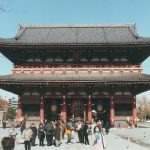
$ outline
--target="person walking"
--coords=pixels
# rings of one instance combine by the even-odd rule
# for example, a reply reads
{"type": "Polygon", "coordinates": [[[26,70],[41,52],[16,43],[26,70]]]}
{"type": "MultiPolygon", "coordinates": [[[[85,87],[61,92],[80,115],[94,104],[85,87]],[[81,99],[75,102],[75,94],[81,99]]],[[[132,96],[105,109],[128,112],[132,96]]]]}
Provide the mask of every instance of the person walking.
{"type": "Polygon", "coordinates": [[[61,143],[60,141],[62,136],[62,132],[61,129],[59,121],[58,123],[57,121],[56,126],[54,130],[54,135],[55,143],[56,147],[59,147],[61,143]]]}
{"type": "Polygon", "coordinates": [[[32,146],[35,146],[35,142],[37,134],[37,129],[34,123],[32,123],[31,126],[30,130],[31,129],[33,133],[31,141],[32,146]]]}
{"type": "Polygon", "coordinates": [[[89,141],[88,137],[89,133],[88,122],[86,121],[83,127],[83,132],[84,140],[84,144],[85,144],[89,145],[89,141]]]}
{"type": "Polygon", "coordinates": [[[25,150],[31,150],[31,140],[33,132],[32,131],[29,127],[30,126],[26,125],[26,129],[24,130],[23,131],[22,135],[24,140],[25,150]]]}
{"type": "Polygon", "coordinates": [[[44,141],[45,135],[44,130],[44,126],[41,122],[38,129],[38,134],[39,142],[39,146],[44,146],[44,141]]]}
{"type": "Polygon", "coordinates": [[[106,146],[106,145],[103,134],[101,130],[97,125],[94,129],[93,141],[93,145],[95,150],[102,150],[107,147],[106,146]]]}

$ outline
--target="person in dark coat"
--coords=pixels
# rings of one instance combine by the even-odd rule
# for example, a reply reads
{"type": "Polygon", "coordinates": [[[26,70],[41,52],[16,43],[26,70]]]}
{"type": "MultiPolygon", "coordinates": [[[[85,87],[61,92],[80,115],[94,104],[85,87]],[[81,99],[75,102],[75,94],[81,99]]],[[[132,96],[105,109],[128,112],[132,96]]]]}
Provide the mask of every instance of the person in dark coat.
{"type": "Polygon", "coordinates": [[[84,122],[86,123],[83,125],[83,132],[84,140],[84,144],[85,144],[89,145],[88,132],[88,122],[84,122]]]}
{"type": "Polygon", "coordinates": [[[54,133],[55,143],[56,147],[60,146],[61,142],[60,143],[62,135],[62,131],[60,130],[62,130],[60,126],[60,123],[56,123],[56,128],[55,126],[54,133]]]}
{"type": "Polygon", "coordinates": [[[26,121],[23,121],[20,128],[21,134],[24,132],[22,131],[26,129],[26,121]]]}
{"type": "Polygon", "coordinates": [[[44,130],[44,126],[41,122],[38,129],[38,134],[39,142],[39,146],[44,146],[44,141],[45,135],[44,130]]]}
{"type": "Polygon", "coordinates": [[[37,129],[34,123],[33,122],[30,129],[33,131],[31,132],[33,132],[31,140],[32,146],[35,146],[35,142],[37,134],[37,129]]]}
{"type": "Polygon", "coordinates": [[[83,130],[83,123],[82,123],[79,121],[78,120],[77,129],[78,133],[79,143],[84,143],[83,130]]]}
{"type": "Polygon", "coordinates": [[[108,121],[107,121],[105,125],[105,131],[107,135],[109,132],[110,127],[108,121]]]}
{"type": "Polygon", "coordinates": [[[2,121],[3,127],[4,130],[6,127],[6,120],[4,120],[2,121]]]}
{"type": "Polygon", "coordinates": [[[11,137],[4,137],[1,142],[3,150],[14,150],[15,146],[15,139],[11,137]]]}
{"type": "Polygon", "coordinates": [[[50,146],[53,144],[53,140],[54,130],[54,123],[51,121],[47,123],[45,131],[46,131],[46,135],[47,145],[50,146]]]}

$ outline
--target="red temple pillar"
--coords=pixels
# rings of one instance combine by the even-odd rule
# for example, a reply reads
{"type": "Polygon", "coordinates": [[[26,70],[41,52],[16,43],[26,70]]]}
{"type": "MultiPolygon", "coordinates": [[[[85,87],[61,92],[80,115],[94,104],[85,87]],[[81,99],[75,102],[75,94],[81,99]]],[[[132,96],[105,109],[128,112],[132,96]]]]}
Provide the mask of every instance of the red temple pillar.
{"type": "Polygon", "coordinates": [[[111,96],[110,101],[110,125],[113,126],[114,126],[114,114],[115,116],[114,111],[114,107],[113,96],[111,96]]]}
{"type": "Polygon", "coordinates": [[[67,97],[63,96],[63,100],[61,112],[63,122],[64,120],[65,122],[67,118],[66,107],[66,98],[67,97]]]}
{"type": "Polygon", "coordinates": [[[92,123],[92,104],[91,95],[89,95],[88,100],[88,122],[91,123],[92,123]]]}
{"type": "Polygon", "coordinates": [[[19,97],[18,104],[18,108],[17,112],[18,122],[17,124],[20,126],[23,118],[22,117],[22,97],[19,97]]]}
{"type": "Polygon", "coordinates": [[[76,103],[72,102],[70,107],[71,107],[72,118],[74,119],[74,112],[75,104],[76,103]]]}
{"type": "Polygon", "coordinates": [[[133,121],[133,125],[136,125],[137,123],[137,118],[136,105],[136,98],[135,95],[132,99],[132,107],[133,105],[132,110],[132,115],[133,121]]]}
{"type": "Polygon", "coordinates": [[[40,122],[42,122],[43,124],[44,120],[44,104],[43,97],[41,96],[40,109],[40,122]]]}

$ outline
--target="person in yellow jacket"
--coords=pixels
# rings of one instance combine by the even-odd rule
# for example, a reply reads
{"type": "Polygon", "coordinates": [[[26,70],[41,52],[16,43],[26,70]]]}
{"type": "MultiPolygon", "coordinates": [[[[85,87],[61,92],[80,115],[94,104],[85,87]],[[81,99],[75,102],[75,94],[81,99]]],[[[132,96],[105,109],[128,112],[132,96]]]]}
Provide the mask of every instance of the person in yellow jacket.
{"type": "Polygon", "coordinates": [[[67,143],[71,143],[72,130],[73,131],[74,130],[71,123],[67,123],[66,126],[65,134],[67,135],[67,143]]]}

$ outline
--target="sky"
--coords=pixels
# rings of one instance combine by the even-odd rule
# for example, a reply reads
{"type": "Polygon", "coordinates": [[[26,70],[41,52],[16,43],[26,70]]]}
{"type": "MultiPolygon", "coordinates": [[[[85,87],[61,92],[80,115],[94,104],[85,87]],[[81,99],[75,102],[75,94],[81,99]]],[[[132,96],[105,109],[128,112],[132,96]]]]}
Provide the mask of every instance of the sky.
{"type": "MultiPolygon", "coordinates": [[[[110,24],[117,23],[115,24],[130,23],[136,23],[137,31],[140,36],[150,37],[150,0],[0,0],[0,38],[5,38],[14,37],[18,30],[20,24],[79,24],[110,24]]],[[[12,62],[11,62],[0,53],[0,75],[11,74],[11,70],[13,66],[12,62]]],[[[150,74],[150,57],[144,61],[141,65],[143,69],[143,73],[150,74]]],[[[5,95],[4,91],[0,90],[0,94],[5,95]]],[[[10,93],[6,95],[11,95],[10,93]]]]}

